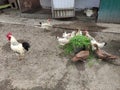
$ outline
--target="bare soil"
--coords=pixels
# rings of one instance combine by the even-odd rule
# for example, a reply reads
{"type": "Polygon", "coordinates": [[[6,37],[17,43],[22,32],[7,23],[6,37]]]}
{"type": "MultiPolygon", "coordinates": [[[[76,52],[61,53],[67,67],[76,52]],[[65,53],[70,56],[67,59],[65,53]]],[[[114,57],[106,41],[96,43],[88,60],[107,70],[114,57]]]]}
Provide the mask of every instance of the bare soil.
{"type": "MultiPolygon", "coordinates": [[[[66,29],[53,28],[50,32],[46,32],[42,29],[36,27],[30,26],[0,23],[0,76],[0,90],[120,90],[120,70],[119,61],[120,59],[115,60],[119,62],[115,63],[110,63],[95,59],[94,59],[89,62],[87,61],[86,63],[80,62],[73,63],[70,59],[64,56],[61,56],[62,51],[59,47],[56,37],[57,35],[61,35],[65,30],[66,29]],[[19,61],[17,56],[10,50],[9,44],[6,38],[6,34],[11,31],[15,37],[19,40],[23,40],[29,42],[31,46],[30,51],[27,52],[24,60],[19,61]]],[[[94,24],[92,25],[89,23],[79,25],[74,23],[72,27],[70,24],[68,27],[71,26],[72,29],[76,25],[77,25],[83,29],[88,28],[89,28],[94,31],[98,29],[102,31],[93,32],[89,32],[100,42],[104,41],[108,43],[104,50],[115,55],[120,56],[120,39],[119,34],[110,33],[106,33],[102,32],[103,27],[99,27],[94,24]]]]}

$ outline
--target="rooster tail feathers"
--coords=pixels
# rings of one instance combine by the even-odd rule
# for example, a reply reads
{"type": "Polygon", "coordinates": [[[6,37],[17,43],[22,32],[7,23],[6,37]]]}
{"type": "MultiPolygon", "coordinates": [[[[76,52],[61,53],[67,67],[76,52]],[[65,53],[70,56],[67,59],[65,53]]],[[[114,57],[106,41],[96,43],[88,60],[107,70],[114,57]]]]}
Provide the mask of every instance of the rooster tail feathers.
{"type": "Polygon", "coordinates": [[[30,44],[27,42],[23,42],[22,45],[24,48],[24,49],[28,51],[30,47],[30,44]]]}

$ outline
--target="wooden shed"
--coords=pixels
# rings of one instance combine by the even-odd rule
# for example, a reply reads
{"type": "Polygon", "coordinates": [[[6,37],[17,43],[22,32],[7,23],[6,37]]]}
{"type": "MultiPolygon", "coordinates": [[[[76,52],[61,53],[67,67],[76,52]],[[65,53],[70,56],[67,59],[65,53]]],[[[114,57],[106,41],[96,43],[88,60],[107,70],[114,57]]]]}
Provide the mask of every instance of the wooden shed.
{"type": "Polygon", "coordinates": [[[33,11],[38,8],[40,8],[40,4],[39,0],[17,0],[19,7],[21,12],[32,11],[33,11]]]}

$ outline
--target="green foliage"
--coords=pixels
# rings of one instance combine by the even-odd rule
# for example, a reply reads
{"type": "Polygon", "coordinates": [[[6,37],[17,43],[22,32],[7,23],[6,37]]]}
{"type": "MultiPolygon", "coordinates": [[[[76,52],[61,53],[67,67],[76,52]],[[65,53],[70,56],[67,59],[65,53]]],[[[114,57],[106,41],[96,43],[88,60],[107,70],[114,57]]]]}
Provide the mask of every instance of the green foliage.
{"type": "Polygon", "coordinates": [[[64,45],[63,50],[64,48],[65,54],[70,54],[77,48],[81,48],[85,46],[86,49],[89,49],[90,47],[90,39],[85,36],[81,35],[76,35],[78,36],[73,36],[75,37],[71,38],[68,44],[64,45]]]}
{"type": "Polygon", "coordinates": [[[0,5],[0,9],[2,9],[12,6],[9,4],[5,4],[7,5],[0,5]]]}

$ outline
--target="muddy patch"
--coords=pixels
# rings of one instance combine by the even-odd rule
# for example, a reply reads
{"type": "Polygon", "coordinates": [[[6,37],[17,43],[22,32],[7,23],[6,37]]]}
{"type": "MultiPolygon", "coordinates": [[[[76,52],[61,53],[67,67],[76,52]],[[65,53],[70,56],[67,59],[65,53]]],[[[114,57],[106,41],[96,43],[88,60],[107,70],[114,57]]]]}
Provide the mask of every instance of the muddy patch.
{"type": "Polygon", "coordinates": [[[6,80],[1,81],[0,84],[0,90],[12,90],[12,88],[13,88],[11,84],[11,80],[6,79],[6,80]]]}

